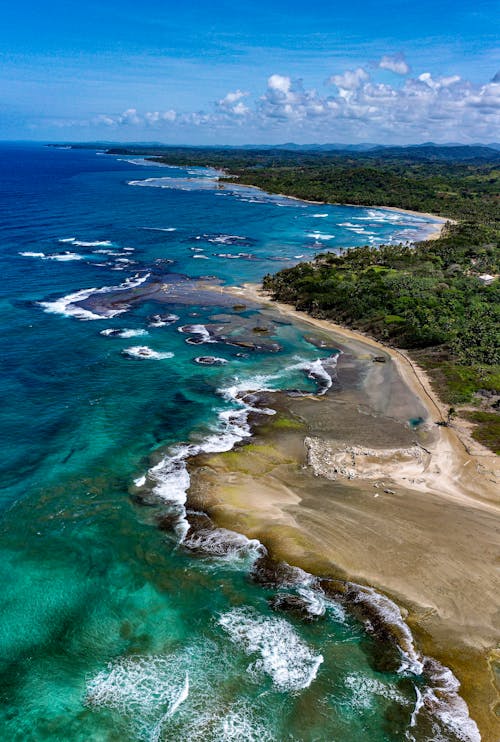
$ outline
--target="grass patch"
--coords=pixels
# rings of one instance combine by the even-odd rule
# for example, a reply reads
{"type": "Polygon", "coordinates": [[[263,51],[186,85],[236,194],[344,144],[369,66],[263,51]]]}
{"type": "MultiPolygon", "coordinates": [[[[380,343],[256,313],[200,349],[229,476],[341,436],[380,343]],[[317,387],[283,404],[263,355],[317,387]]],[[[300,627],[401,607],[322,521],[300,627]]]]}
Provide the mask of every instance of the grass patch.
{"type": "Polygon", "coordinates": [[[471,436],[480,443],[484,445],[498,455],[500,455],[500,417],[497,413],[482,411],[476,411],[463,413],[464,417],[474,423],[476,426],[471,436]]]}
{"type": "Polygon", "coordinates": [[[423,352],[412,354],[416,361],[428,371],[439,397],[446,403],[453,405],[475,404],[479,400],[474,395],[479,390],[485,390],[500,393],[500,366],[459,365],[449,360],[444,360],[441,356],[423,352]]]}
{"type": "Polygon", "coordinates": [[[286,417],[280,417],[274,420],[269,424],[269,428],[276,430],[300,430],[304,428],[304,424],[294,419],[286,417]]]}

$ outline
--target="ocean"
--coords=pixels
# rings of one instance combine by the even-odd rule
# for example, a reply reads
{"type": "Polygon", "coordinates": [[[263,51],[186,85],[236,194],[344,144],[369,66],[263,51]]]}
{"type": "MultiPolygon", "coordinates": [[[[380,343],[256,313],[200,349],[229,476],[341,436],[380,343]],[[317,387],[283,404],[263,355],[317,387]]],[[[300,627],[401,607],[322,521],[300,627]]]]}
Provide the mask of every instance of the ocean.
{"type": "MultiPolygon", "coordinates": [[[[1,491],[0,738],[7,740],[149,740],[275,740],[359,742],[473,739],[440,702],[410,637],[405,646],[388,648],[349,605],[324,591],[312,575],[285,568],[275,580],[262,579],[265,547],[234,532],[190,526],[186,492],[190,484],[186,459],[199,452],[225,451],[251,436],[252,393],[271,388],[328,394],[336,352],[319,350],[297,325],[282,319],[269,323],[258,310],[228,295],[226,287],[249,282],[325,250],[411,239],[434,230],[432,220],[383,210],[310,204],[224,183],[216,171],[200,168],[172,168],[84,149],[53,148],[32,144],[0,145],[1,298],[2,362],[1,389],[2,487],[1,491]]],[[[371,600],[403,624],[396,607],[370,593],[371,600]]]]}

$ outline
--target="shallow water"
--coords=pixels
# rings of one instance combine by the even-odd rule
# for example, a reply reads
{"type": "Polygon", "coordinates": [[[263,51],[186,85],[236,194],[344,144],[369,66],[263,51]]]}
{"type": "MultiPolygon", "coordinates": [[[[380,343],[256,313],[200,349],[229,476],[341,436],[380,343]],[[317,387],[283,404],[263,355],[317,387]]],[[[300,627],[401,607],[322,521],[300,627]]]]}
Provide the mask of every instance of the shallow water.
{"type": "Polygon", "coordinates": [[[214,276],[226,283],[249,281],[325,249],[405,238],[430,222],[381,210],[309,205],[244,188],[218,187],[212,171],[157,167],[81,151],[12,144],[1,148],[1,196],[2,420],[1,560],[3,598],[0,619],[0,738],[11,740],[341,740],[460,739],[444,720],[414,708],[429,682],[415,666],[407,667],[393,648],[390,662],[380,660],[388,653],[335,598],[327,598],[306,574],[293,583],[264,587],[250,577],[253,563],[262,555],[262,546],[220,531],[194,536],[185,519],[186,457],[201,450],[226,450],[249,435],[247,417],[253,400],[241,401],[240,392],[265,388],[328,392],[335,353],[308,342],[299,327],[262,317],[254,308],[198,305],[190,299],[167,305],[146,292],[173,273],[195,277],[214,276]],[[310,619],[269,604],[281,594],[295,596],[309,607],[310,619]],[[128,308],[105,304],[118,285],[143,295],[128,308]],[[195,362],[206,355],[219,360],[212,365],[195,362]],[[98,297],[98,309],[84,304],[98,297]]]}

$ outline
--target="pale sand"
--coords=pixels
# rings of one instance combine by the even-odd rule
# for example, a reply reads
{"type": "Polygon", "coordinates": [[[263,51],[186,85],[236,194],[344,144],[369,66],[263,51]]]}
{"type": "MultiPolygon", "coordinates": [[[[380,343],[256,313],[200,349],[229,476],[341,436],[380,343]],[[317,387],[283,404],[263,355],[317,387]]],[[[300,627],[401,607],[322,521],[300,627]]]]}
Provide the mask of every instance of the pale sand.
{"type": "MultiPolygon", "coordinates": [[[[300,424],[287,430],[271,424],[258,430],[251,444],[226,454],[203,457],[193,467],[191,497],[221,525],[260,539],[274,556],[319,575],[330,575],[349,579],[378,588],[408,611],[408,621],[423,651],[450,667],[462,683],[461,691],[487,742],[500,740],[499,689],[494,680],[493,663],[500,660],[497,644],[500,633],[500,601],[499,556],[500,506],[497,457],[480,447],[469,453],[466,439],[458,437],[454,429],[431,426],[418,441],[427,452],[418,468],[410,456],[395,455],[394,461],[376,461],[384,470],[383,480],[360,476],[352,480],[340,477],[333,481],[316,475],[308,464],[304,439],[309,436],[330,446],[340,438],[348,444],[384,449],[412,446],[412,435],[401,423],[412,409],[426,409],[430,421],[442,420],[447,410],[434,395],[427,376],[405,355],[360,334],[272,302],[272,307],[289,317],[327,332],[347,351],[339,362],[339,372],[349,377],[356,363],[365,369],[364,403],[360,404],[359,390],[349,389],[317,399],[310,397],[287,401],[288,413],[300,424]],[[385,355],[394,363],[376,364],[371,361],[374,355],[385,355]]],[[[270,306],[270,300],[253,285],[232,291],[239,297],[270,306]]]]}

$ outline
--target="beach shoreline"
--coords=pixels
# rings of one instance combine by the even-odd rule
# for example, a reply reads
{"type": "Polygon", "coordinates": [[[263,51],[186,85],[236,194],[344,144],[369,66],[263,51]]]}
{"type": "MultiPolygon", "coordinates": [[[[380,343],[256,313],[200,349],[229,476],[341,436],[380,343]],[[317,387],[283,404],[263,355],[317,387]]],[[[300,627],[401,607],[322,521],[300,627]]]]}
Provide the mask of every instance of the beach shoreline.
{"type": "Polygon", "coordinates": [[[435,214],[392,206],[367,204],[361,204],[320,201],[306,199],[283,193],[274,193],[267,191],[259,186],[244,183],[236,176],[228,171],[223,169],[224,176],[228,178],[238,178],[239,183],[233,183],[242,187],[254,189],[264,193],[274,195],[307,204],[322,206],[344,206],[356,208],[371,209],[379,209],[396,213],[402,213],[412,216],[425,218],[431,220],[436,223],[436,230],[424,236],[422,241],[439,239],[446,224],[448,223],[455,224],[457,221],[449,217],[443,217],[435,214]]]}
{"type": "MultiPolygon", "coordinates": [[[[500,508],[497,494],[498,474],[495,470],[495,458],[488,450],[470,453],[466,442],[451,428],[431,424],[445,421],[446,408],[434,394],[426,374],[405,354],[354,331],[301,313],[289,306],[273,302],[255,285],[226,289],[239,299],[252,301],[295,321],[311,326],[352,347],[361,358],[363,347],[369,354],[382,353],[390,359],[400,381],[416,397],[427,412],[430,433],[424,449],[430,454],[430,461],[416,476],[412,462],[384,460],[386,487],[374,493],[374,482],[362,478],[330,483],[320,476],[311,474],[304,452],[304,431],[281,441],[279,430],[262,437],[258,429],[254,431],[253,446],[237,448],[232,454],[207,457],[200,469],[194,466],[192,495],[195,506],[204,508],[217,524],[260,540],[273,556],[320,576],[354,580],[386,594],[407,612],[410,627],[422,651],[450,667],[462,684],[461,692],[487,741],[500,733],[497,709],[500,698],[492,667],[499,659],[495,652],[496,613],[500,608],[492,583],[493,547],[500,508]],[[255,445],[261,452],[263,466],[253,463],[255,445]],[[464,580],[462,588],[457,588],[456,580],[464,580]],[[330,498],[338,491],[343,499],[330,498]],[[393,548],[397,542],[397,563],[393,548]]],[[[312,420],[322,408],[318,404],[300,408],[308,411],[302,418],[312,420]]],[[[369,372],[376,388],[377,364],[371,364],[369,372]]]]}

